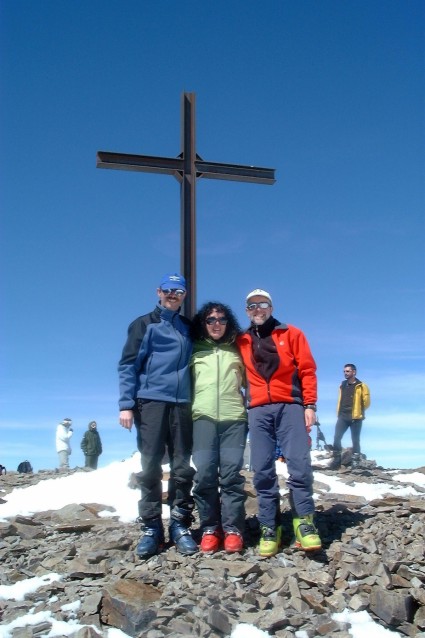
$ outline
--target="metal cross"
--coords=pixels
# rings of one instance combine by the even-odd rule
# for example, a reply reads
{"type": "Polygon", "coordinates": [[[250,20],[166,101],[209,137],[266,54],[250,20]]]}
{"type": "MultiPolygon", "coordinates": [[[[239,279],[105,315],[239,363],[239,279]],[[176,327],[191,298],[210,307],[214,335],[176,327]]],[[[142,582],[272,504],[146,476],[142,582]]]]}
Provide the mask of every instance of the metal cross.
{"type": "Polygon", "coordinates": [[[259,183],[272,185],[275,181],[274,169],[221,163],[205,162],[195,151],[195,93],[183,93],[181,107],[182,128],[181,135],[181,153],[175,158],[128,154],[99,151],[97,155],[97,168],[103,168],[147,172],[174,175],[181,185],[181,271],[186,279],[188,293],[185,300],[183,311],[186,316],[192,317],[196,309],[196,217],[195,186],[197,178],[219,179],[259,183]]]}

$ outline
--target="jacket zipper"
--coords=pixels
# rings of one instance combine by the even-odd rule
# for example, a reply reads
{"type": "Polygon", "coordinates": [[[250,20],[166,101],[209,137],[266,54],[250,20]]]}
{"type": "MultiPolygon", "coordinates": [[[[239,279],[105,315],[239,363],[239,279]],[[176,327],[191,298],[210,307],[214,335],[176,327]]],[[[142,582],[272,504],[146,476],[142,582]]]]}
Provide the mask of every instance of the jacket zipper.
{"type": "Polygon", "coordinates": [[[180,354],[176,368],[177,379],[176,392],[176,404],[178,401],[180,382],[179,365],[182,358],[183,350],[183,337],[179,331],[175,328],[174,323],[174,316],[172,326],[175,332],[177,337],[180,344],[180,354]]]}
{"type": "Polygon", "coordinates": [[[214,349],[216,350],[217,362],[217,381],[216,385],[217,389],[217,393],[216,397],[217,401],[216,405],[217,421],[219,421],[220,403],[219,399],[220,387],[220,382],[219,384],[220,376],[220,367],[219,352],[219,348],[217,347],[214,349]]]}
{"type": "MultiPolygon", "coordinates": [[[[266,381],[267,389],[267,393],[269,401],[269,403],[272,403],[271,395],[270,384],[271,379],[268,381],[266,381]]],[[[256,325],[255,330],[256,334],[258,339],[257,350],[260,351],[261,335],[260,337],[259,331],[257,326],[256,325]]]]}

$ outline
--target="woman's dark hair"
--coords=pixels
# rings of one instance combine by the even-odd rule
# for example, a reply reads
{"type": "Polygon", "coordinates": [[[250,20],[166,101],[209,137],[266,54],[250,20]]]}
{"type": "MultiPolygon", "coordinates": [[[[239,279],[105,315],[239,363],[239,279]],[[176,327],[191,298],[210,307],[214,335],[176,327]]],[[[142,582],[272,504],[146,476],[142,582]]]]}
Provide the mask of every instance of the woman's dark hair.
{"type": "Polygon", "coordinates": [[[226,325],[226,330],[223,337],[220,341],[222,342],[233,343],[238,335],[242,333],[242,331],[237,319],[230,307],[220,302],[211,301],[204,304],[193,318],[192,325],[192,335],[193,339],[200,339],[208,336],[205,326],[205,320],[214,310],[223,314],[228,321],[226,325]]]}

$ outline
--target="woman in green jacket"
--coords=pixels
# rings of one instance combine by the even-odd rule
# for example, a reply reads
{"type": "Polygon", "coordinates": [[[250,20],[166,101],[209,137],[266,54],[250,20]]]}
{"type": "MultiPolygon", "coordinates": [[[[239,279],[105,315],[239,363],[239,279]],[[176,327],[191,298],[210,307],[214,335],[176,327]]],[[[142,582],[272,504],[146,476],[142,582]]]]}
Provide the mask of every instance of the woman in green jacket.
{"type": "Polygon", "coordinates": [[[224,541],[224,550],[229,553],[242,551],[245,514],[244,478],[241,474],[247,431],[247,417],[242,392],[244,377],[244,367],[234,341],[241,331],[237,320],[229,307],[219,302],[209,302],[204,305],[193,319],[193,332],[194,342],[191,363],[194,399],[192,408],[193,422],[193,460],[196,470],[193,495],[199,513],[202,535],[200,549],[204,552],[216,552],[224,541]]]}

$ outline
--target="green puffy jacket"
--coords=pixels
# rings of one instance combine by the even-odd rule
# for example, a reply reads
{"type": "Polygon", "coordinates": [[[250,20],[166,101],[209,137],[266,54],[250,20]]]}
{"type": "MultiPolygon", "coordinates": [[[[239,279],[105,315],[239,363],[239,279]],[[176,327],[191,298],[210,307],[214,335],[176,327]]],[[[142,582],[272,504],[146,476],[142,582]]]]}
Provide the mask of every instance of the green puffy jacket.
{"type": "Polygon", "coordinates": [[[194,342],[191,363],[193,386],[193,396],[192,415],[194,420],[204,417],[210,418],[216,421],[245,421],[247,417],[241,390],[244,384],[244,367],[236,346],[232,344],[218,343],[208,339],[204,339],[194,342]]]}

